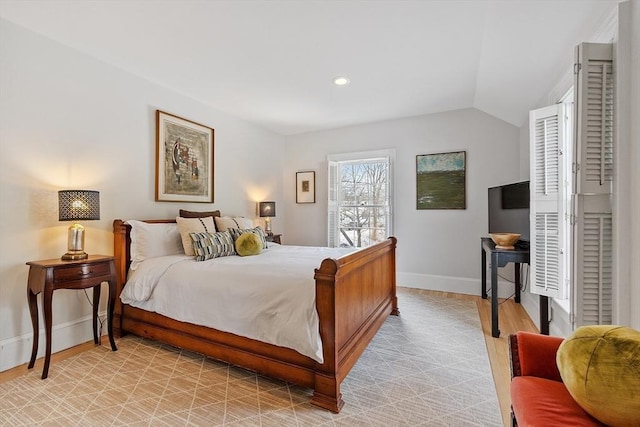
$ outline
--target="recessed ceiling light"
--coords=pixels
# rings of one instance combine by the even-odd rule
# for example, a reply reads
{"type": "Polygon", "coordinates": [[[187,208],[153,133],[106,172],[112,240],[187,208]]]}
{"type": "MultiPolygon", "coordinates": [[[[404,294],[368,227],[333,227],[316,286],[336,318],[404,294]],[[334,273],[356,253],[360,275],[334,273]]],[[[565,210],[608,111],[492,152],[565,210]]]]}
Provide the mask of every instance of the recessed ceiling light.
{"type": "Polygon", "coordinates": [[[350,79],[344,76],[341,76],[334,78],[333,83],[339,86],[344,86],[349,84],[350,83],[350,79]]]}

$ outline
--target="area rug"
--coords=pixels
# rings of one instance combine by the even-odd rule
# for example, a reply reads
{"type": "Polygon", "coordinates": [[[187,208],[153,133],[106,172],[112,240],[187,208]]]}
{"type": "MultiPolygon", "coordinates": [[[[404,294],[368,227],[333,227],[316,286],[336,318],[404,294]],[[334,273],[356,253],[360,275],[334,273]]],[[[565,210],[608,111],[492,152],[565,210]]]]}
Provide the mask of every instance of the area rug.
{"type": "Polygon", "coordinates": [[[345,406],[339,415],[309,405],[312,391],[272,379],[195,354],[140,338],[128,336],[118,340],[119,351],[111,352],[108,347],[100,346],[51,365],[48,379],[40,380],[41,372],[35,371],[0,385],[0,425],[105,426],[367,426],[502,426],[500,412],[476,304],[470,301],[428,296],[417,290],[399,288],[400,317],[390,316],[342,385],[345,406]]]}

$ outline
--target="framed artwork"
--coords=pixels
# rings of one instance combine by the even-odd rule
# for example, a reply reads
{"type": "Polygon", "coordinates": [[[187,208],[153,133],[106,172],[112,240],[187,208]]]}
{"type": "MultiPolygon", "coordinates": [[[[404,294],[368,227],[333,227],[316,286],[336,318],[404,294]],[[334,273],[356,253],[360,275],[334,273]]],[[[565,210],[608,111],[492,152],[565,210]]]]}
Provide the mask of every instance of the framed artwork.
{"type": "Polygon", "coordinates": [[[466,181],[466,151],[420,155],[416,155],[417,209],[466,209],[465,185],[466,181]]]}
{"type": "Polygon", "coordinates": [[[213,171],[214,159],[214,129],[168,113],[156,110],[156,182],[155,201],[184,202],[197,202],[210,203],[214,202],[214,175],[213,171]]]}
{"type": "Polygon", "coordinates": [[[301,172],[296,172],[296,203],[315,203],[315,171],[305,171],[301,172]]]}

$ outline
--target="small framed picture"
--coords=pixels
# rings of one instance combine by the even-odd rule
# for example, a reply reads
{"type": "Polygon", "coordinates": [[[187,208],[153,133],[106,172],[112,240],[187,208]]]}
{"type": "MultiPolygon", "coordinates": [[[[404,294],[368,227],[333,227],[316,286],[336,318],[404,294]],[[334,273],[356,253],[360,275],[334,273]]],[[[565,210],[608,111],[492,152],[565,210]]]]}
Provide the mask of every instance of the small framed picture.
{"type": "Polygon", "coordinates": [[[301,172],[296,172],[296,203],[302,204],[303,203],[315,203],[315,171],[305,171],[301,172]]]}
{"type": "Polygon", "coordinates": [[[156,201],[183,202],[199,202],[212,203],[214,199],[214,176],[213,172],[214,158],[214,129],[168,113],[156,110],[156,201]]]}

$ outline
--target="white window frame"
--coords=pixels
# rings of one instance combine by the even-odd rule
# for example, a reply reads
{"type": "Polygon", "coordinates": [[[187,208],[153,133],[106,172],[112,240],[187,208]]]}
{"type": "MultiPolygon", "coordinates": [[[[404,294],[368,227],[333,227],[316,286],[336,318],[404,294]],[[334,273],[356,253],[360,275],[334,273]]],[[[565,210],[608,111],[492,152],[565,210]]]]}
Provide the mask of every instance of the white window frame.
{"type": "Polygon", "coordinates": [[[328,214],[327,245],[329,247],[338,245],[340,240],[338,230],[334,225],[339,225],[339,220],[337,217],[337,213],[340,206],[338,200],[340,192],[338,187],[339,183],[337,179],[337,164],[341,162],[349,162],[364,161],[384,158],[388,159],[389,165],[388,180],[387,184],[389,201],[387,215],[387,236],[393,235],[394,226],[395,172],[395,161],[396,153],[395,149],[366,151],[336,154],[327,155],[328,171],[328,214]]]}
{"type": "MultiPolygon", "coordinates": [[[[574,154],[573,139],[574,141],[575,124],[574,111],[575,89],[573,84],[566,93],[562,96],[558,102],[564,104],[566,145],[563,158],[565,174],[565,193],[567,196],[564,200],[564,212],[570,217],[572,211],[574,187],[573,188],[572,167],[574,154]]],[[[573,259],[571,242],[572,236],[571,224],[564,229],[564,236],[563,240],[568,243],[564,247],[564,257],[567,268],[565,274],[566,287],[564,293],[565,298],[559,299],[558,297],[555,301],[567,314],[571,313],[571,300],[573,292],[573,287],[571,284],[571,260],[573,259]]]]}

